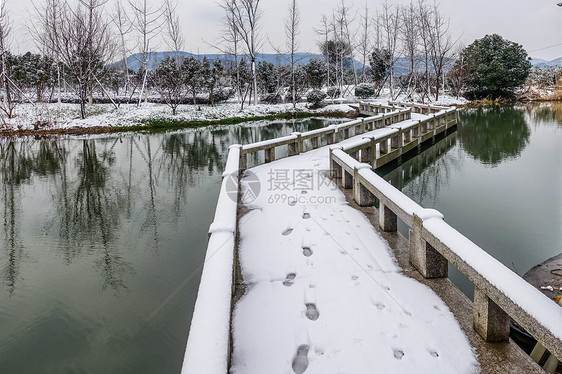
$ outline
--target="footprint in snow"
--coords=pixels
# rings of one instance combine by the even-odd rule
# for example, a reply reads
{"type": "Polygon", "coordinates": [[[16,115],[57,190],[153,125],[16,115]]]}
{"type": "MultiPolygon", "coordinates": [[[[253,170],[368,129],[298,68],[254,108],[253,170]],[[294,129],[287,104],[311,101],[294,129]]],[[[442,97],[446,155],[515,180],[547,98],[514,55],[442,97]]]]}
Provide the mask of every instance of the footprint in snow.
{"type": "Polygon", "coordinates": [[[319,313],[315,304],[313,303],[309,303],[305,305],[307,309],[305,314],[308,319],[314,321],[316,321],[319,317],[319,313]]]}
{"type": "Polygon", "coordinates": [[[283,237],[284,236],[287,236],[291,234],[293,230],[293,228],[289,228],[291,227],[288,228],[282,232],[283,237]]]}
{"type": "Polygon", "coordinates": [[[309,362],[308,359],[309,345],[302,345],[297,348],[297,351],[293,359],[292,364],[292,369],[295,374],[303,374],[307,370],[309,362]]]}
{"type": "Polygon", "coordinates": [[[395,349],[394,352],[394,356],[397,360],[401,360],[403,358],[404,354],[404,352],[403,351],[399,349],[395,349]]]}
{"type": "Polygon", "coordinates": [[[286,278],[283,282],[283,285],[287,287],[291,287],[294,283],[294,281],[296,277],[296,273],[290,273],[288,274],[287,274],[286,278]]]}
{"type": "Polygon", "coordinates": [[[309,246],[304,246],[302,247],[303,253],[303,255],[307,257],[308,257],[312,256],[313,252],[309,246]]]}

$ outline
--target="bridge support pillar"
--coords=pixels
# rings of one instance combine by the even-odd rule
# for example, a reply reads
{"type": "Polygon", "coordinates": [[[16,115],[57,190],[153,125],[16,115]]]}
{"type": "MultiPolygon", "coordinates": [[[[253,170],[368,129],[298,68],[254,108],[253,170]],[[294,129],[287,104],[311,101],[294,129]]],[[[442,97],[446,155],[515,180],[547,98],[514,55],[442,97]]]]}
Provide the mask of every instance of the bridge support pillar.
{"type": "Polygon", "coordinates": [[[402,147],[402,134],[401,132],[395,136],[391,138],[391,149],[397,149],[402,147]]]}
{"type": "Polygon", "coordinates": [[[342,168],[342,187],[345,189],[352,189],[353,187],[353,175],[349,173],[342,168]]]}
{"type": "Polygon", "coordinates": [[[269,163],[275,161],[275,147],[271,147],[273,148],[266,149],[265,152],[265,163],[269,163]]]}
{"type": "Polygon", "coordinates": [[[310,139],[311,141],[312,147],[313,149],[317,149],[319,146],[319,139],[318,137],[314,137],[310,139]]]}
{"type": "Polygon", "coordinates": [[[332,154],[333,150],[331,147],[329,150],[330,170],[330,176],[332,179],[336,179],[337,183],[337,179],[341,179],[342,177],[342,171],[343,171],[342,167],[335,162],[332,157],[332,154]]]}
{"type": "Polygon", "coordinates": [[[406,130],[404,133],[404,143],[410,143],[411,139],[411,132],[410,130],[406,130]]]}
{"type": "Polygon", "coordinates": [[[375,197],[364,185],[360,183],[359,170],[364,169],[371,169],[370,165],[366,164],[363,164],[358,167],[354,168],[353,196],[356,203],[360,206],[371,206],[375,205],[375,197]]]}
{"type": "Polygon", "coordinates": [[[413,226],[410,231],[409,235],[410,239],[410,243],[409,254],[410,262],[422,275],[425,279],[444,278],[448,277],[448,261],[434,248],[422,238],[423,219],[414,213],[413,218],[413,226]]]}
{"type": "Polygon", "coordinates": [[[474,327],[478,334],[487,342],[500,342],[509,340],[510,322],[510,316],[506,313],[481,290],[476,287],[474,289],[473,318],[474,327]]]}
{"type": "Polygon", "coordinates": [[[360,157],[359,161],[363,163],[371,163],[372,159],[373,159],[372,154],[372,147],[368,147],[361,150],[360,157]]]}
{"type": "Polygon", "coordinates": [[[301,133],[297,132],[290,134],[297,136],[297,138],[294,143],[290,143],[288,146],[288,155],[291,156],[297,155],[303,152],[303,143],[301,133]]]}
{"type": "Polygon", "coordinates": [[[388,141],[386,140],[379,144],[379,149],[381,154],[387,154],[388,152],[388,141]]]}
{"type": "Polygon", "coordinates": [[[378,215],[379,213],[379,225],[382,230],[386,232],[397,232],[397,215],[390,209],[381,201],[379,204],[378,215]]]}

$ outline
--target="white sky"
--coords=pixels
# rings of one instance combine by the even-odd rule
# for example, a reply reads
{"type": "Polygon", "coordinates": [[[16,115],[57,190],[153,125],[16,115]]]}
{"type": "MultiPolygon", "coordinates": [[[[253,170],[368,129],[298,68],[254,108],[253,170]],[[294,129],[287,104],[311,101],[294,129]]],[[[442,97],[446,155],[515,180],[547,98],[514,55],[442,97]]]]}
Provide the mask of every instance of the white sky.
{"type": "MultiPolygon", "coordinates": [[[[551,60],[562,56],[562,7],[556,6],[557,0],[440,0],[441,12],[450,18],[452,34],[466,45],[487,34],[497,33],[510,40],[522,44],[531,57],[551,60]]],[[[186,41],[185,50],[195,53],[217,53],[206,43],[214,44],[219,37],[222,12],[215,0],[179,0],[178,8],[186,41]]],[[[300,0],[299,4],[301,11],[301,51],[318,52],[315,41],[314,27],[318,27],[322,14],[328,15],[342,0],[300,0]]],[[[264,37],[264,52],[273,52],[268,39],[276,46],[281,46],[284,42],[283,19],[286,13],[289,0],[262,0],[261,4],[263,12],[262,25],[262,33],[264,37]]],[[[15,52],[20,53],[35,49],[26,28],[31,22],[32,0],[5,0],[13,25],[14,41],[12,45],[15,52]]],[[[347,5],[353,5],[357,10],[364,9],[365,0],[345,0],[347,5]]],[[[369,7],[373,9],[380,5],[383,1],[366,0],[369,7]]],[[[388,0],[392,4],[405,4],[410,0],[388,0]]],[[[167,50],[162,42],[158,50],[167,50]]],[[[39,3],[43,0],[33,0],[39,3]]]]}

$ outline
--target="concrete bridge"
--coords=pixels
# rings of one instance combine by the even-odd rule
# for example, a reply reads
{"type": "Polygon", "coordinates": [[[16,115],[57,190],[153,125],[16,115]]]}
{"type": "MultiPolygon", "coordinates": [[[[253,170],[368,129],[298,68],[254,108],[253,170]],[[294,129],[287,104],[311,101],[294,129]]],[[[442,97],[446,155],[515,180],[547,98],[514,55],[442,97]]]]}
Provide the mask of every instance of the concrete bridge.
{"type": "Polygon", "coordinates": [[[361,103],[359,109],[364,118],[316,130],[243,146],[231,146],[214,221],[209,230],[209,244],[184,360],[183,373],[219,373],[408,372],[506,372],[539,373],[544,371],[509,339],[510,320],[515,321],[537,339],[559,361],[562,357],[562,309],[445,222],[442,213],[421,207],[375,173],[374,169],[397,160],[443,133],[455,131],[457,116],[455,108],[392,102],[387,104],[361,103]],[[455,266],[473,283],[475,296],[472,303],[447,278],[449,265],[455,266]],[[309,179],[317,181],[319,196],[304,188],[309,179]],[[274,188],[285,184],[302,187],[284,194],[274,188]],[[401,220],[409,229],[409,237],[403,237],[396,229],[401,220]],[[318,197],[333,199],[322,205],[318,197]]]}

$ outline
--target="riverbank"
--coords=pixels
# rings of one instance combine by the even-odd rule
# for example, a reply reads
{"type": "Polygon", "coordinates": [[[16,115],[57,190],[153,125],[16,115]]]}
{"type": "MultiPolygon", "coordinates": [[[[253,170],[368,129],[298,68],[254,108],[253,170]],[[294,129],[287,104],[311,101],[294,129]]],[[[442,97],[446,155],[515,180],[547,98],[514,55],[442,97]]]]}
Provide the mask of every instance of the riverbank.
{"type": "MultiPolygon", "coordinates": [[[[291,104],[263,104],[246,106],[241,111],[239,103],[231,102],[214,106],[204,105],[180,105],[175,116],[171,114],[171,109],[164,104],[144,103],[139,106],[135,104],[122,104],[116,110],[111,104],[94,104],[87,107],[87,119],[81,119],[79,104],[40,103],[32,104],[22,104],[17,106],[13,118],[9,119],[4,115],[0,116],[0,136],[44,136],[98,134],[137,131],[159,131],[217,125],[228,125],[251,121],[316,117],[337,118],[355,118],[358,114],[354,108],[361,100],[354,97],[349,97],[327,102],[320,108],[311,108],[309,103],[298,103],[295,109],[291,104]]],[[[435,105],[464,105],[468,101],[444,95],[435,105]]],[[[389,95],[383,93],[379,98],[367,100],[376,102],[385,103],[389,100],[389,95]]],[[[405,100],[400,96],[397,100],[405,100]]]]}
{"type": "Polygon", "coordinates": [[[535,266],[526,273],[523,277],[526,281],[534,286],[551,299],[557,301],[557,297],[562,296],[562,252],[556,256],[550,258],[542,263],[535,266]]]}
{"type": "Polygon", "coordinates": [[[241,110],[239,104],[230,103],[213,106],[195,106],[187,105],[178,107],[177,115],[173,116],[170,110],[165,104],[150,104],[134,105],[122,105],[117,109],[107,104],[96,104],[88,107],[88,117],[84,119],[79,118],[79,106],[75,104],[22,104],[16,108],[16,115],[11,119],[2,118],[0,126],[0,136],[38,136],[71,135],[110,133],[133,131],[159,131],[172,129],[191,128],[214,125],[227,125],[250,121],[318,117],[345,118],[353,118],[357,116],[356,110],[346,104],[331,104],[313,110],[303,103],[298,103],[295,110],[291,104],[263,105],[248,106],[241,110]]]}

